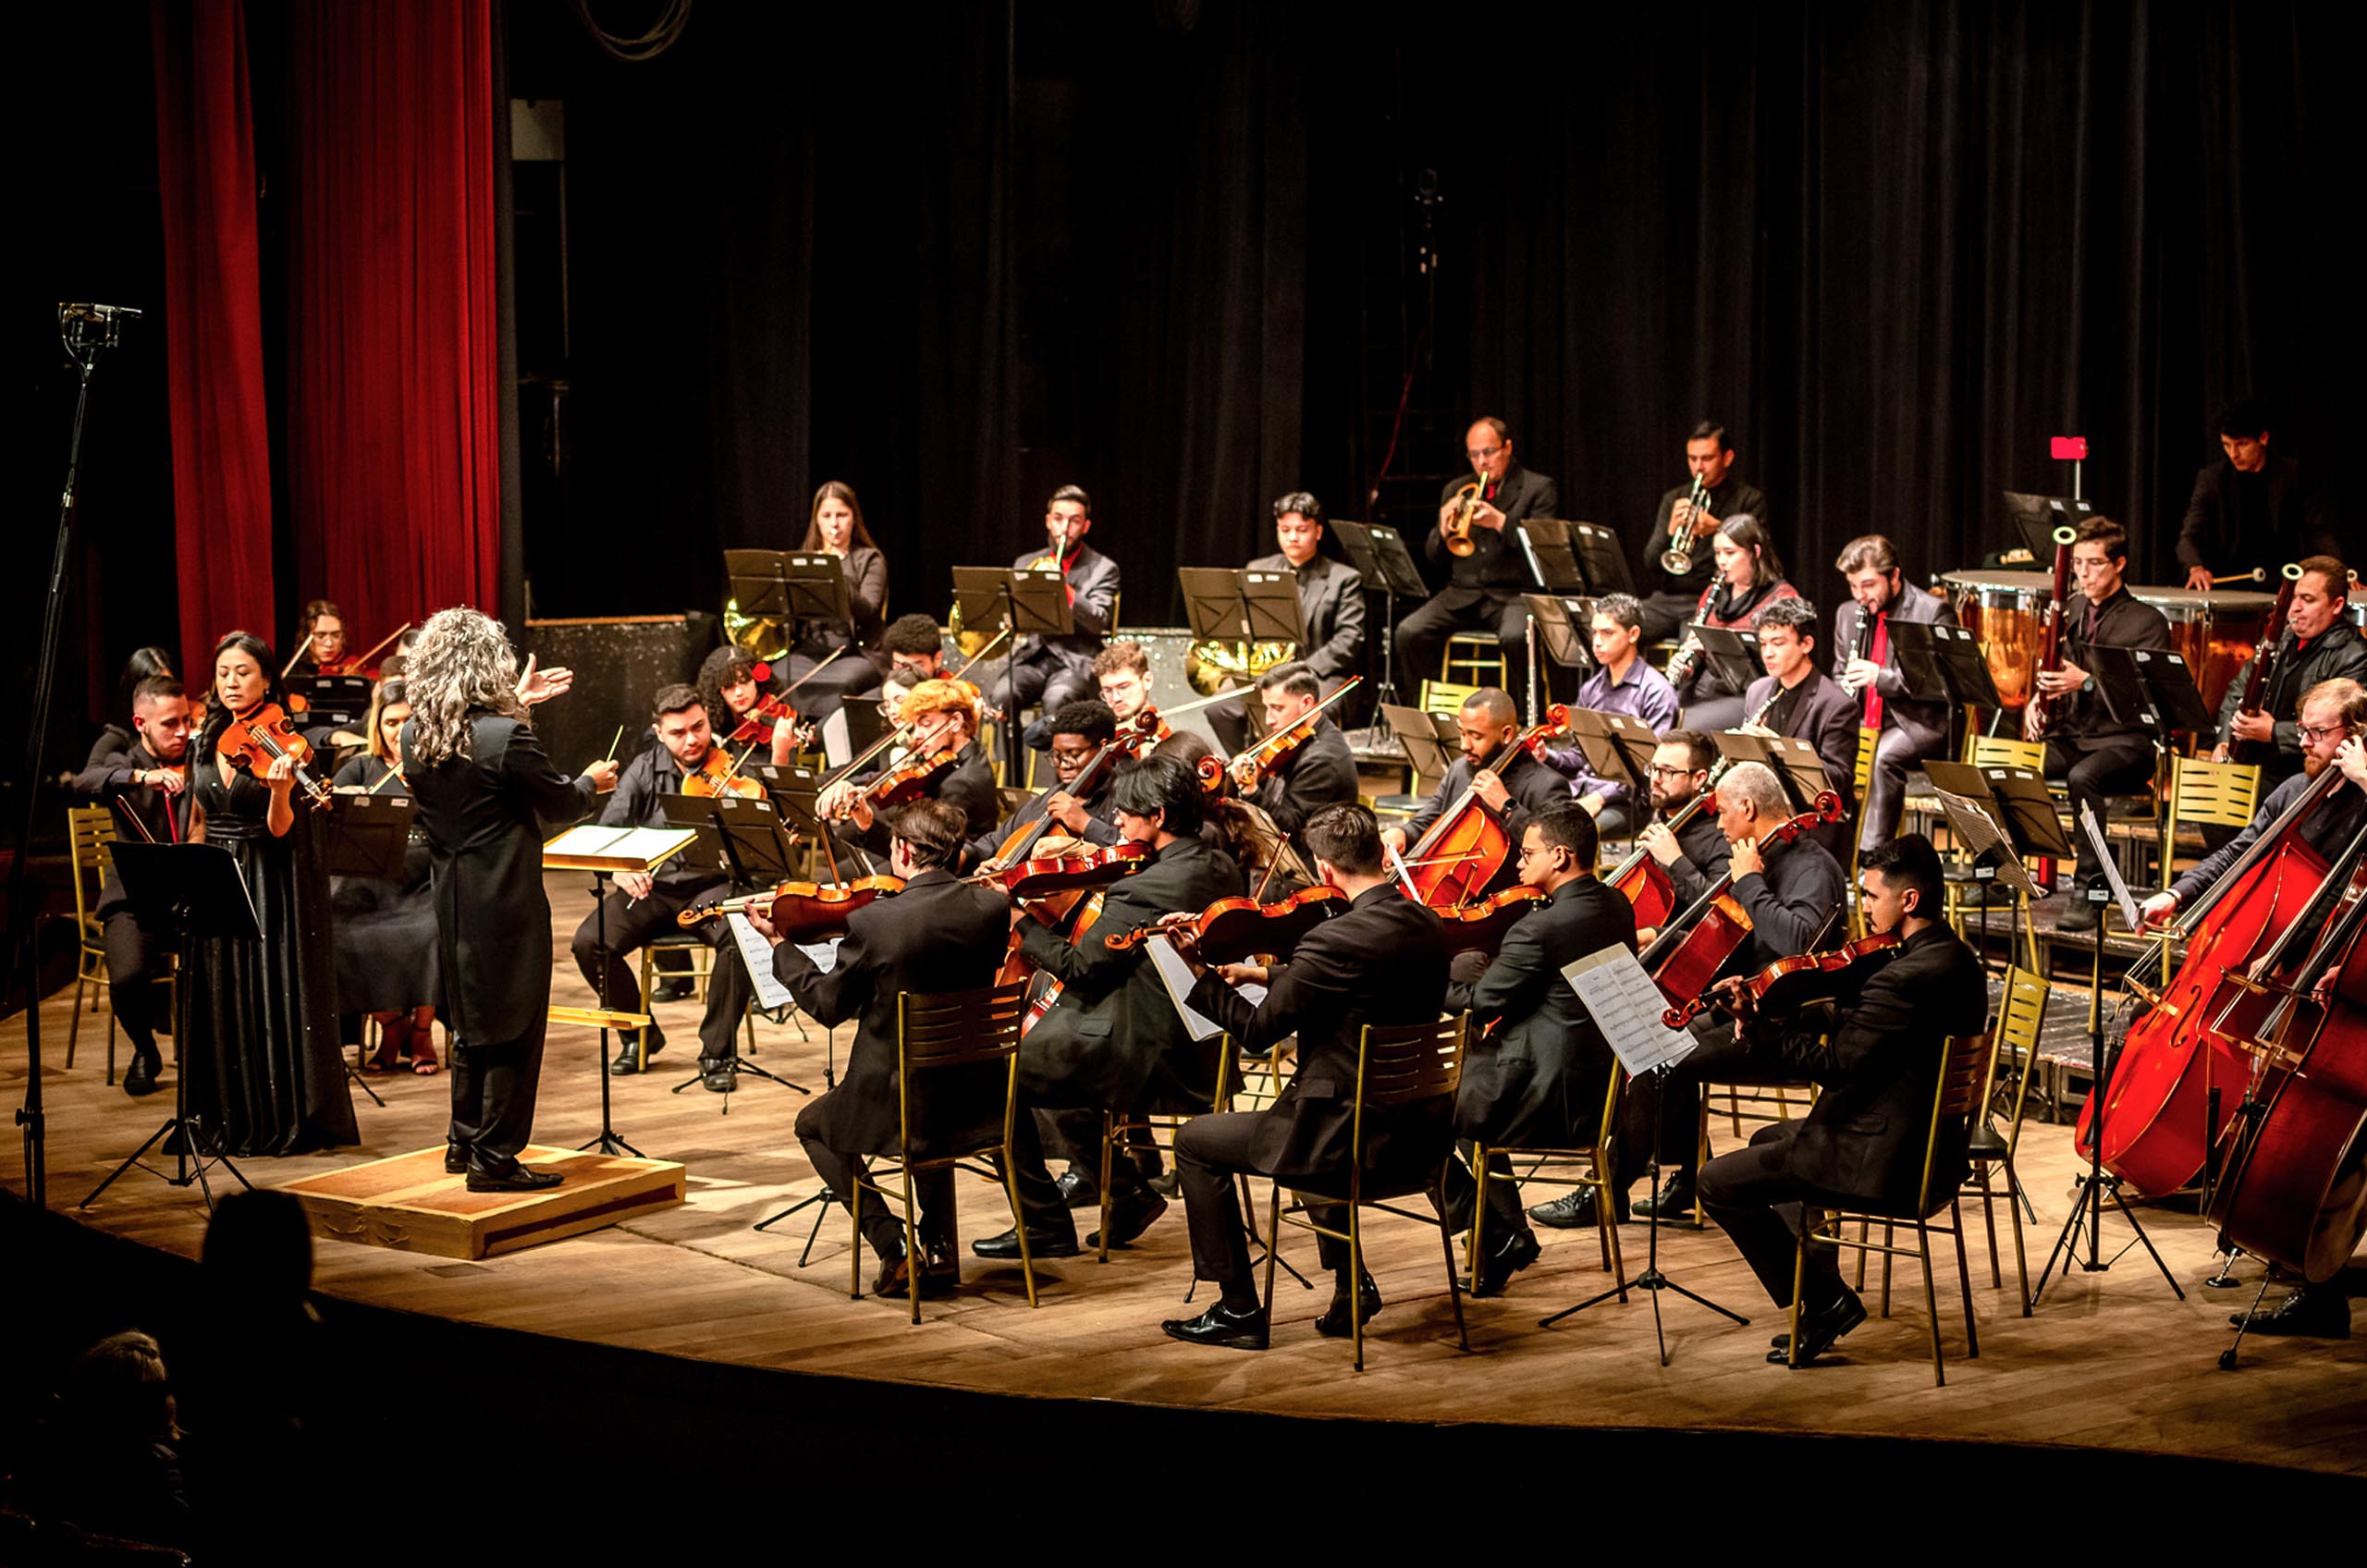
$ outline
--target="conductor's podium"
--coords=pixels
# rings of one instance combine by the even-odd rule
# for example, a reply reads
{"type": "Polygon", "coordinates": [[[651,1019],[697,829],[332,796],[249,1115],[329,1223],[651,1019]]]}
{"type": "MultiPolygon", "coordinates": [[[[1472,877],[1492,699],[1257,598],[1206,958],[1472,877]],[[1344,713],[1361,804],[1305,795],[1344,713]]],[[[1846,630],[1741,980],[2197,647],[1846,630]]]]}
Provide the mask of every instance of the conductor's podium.
{"type": "Polygon", "coordinates": [[[296,1181],[280,1189],[298,1196],[324,1237],[463,1260],[475,1260],[518,1251],[684,1203],[686,1170],[681,1163],[529,1145],[520,1159],[563,1175],[560,1185],[536,1192],[470,1192],[463,1176],[445,1171],[443,1145],[296,1181]]]}

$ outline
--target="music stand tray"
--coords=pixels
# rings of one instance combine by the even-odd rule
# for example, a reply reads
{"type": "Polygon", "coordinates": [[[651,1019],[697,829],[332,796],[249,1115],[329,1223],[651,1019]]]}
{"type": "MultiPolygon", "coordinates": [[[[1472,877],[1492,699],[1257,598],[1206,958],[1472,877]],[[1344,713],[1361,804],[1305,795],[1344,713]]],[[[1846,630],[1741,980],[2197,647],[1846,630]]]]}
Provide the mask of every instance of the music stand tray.
{"type": "Polygon", "coordinates": [[[1746,692],[1763,671],[1759,655],[1756,632],[1746,630],[1697,626],[1685,629],[1699,641],[1705,664],[1716,671],[1723,682],[1737,692],[1746,692]]]}
{"type": "Polygon", "coordinates": [[[329,876],[356,876],[392,880],[401,878],[411,829],[416,818],[415,802],[406,795],[333,794],[324,856],[329,876]]]}
{"type": "Polygon", "coordinates": [[[1573,708],[1568,714],[1567,733],[1584,756],[1588,771],[1599,779],[1627,784],[1640,802],[1650,800],[1650,764],[1657,740],[1648,726],[1631,717],[1573,708]]]}
{"type": "Polygon", "coordinates": [[[1947,700],[1961,705],[1975,705],[1994,709],[2004,706],[1975,633],[1956,625],[1895,620],[1889,624],[1889,641],[1909,699],[1923,701],[1947,700]]]}
{"type": "Polygon", "coordinates": [[[375,687],[371,680],[356,676],[315,676],[307,678],[291,678],[287,684],[290,693],[300,692],[309,700],[310,711],[303,716],[302,729],[313,729],[333,723],[354,723],[367,715],[375,687]]]}
{"type": "Polygon", "coordinates": [[[1564,599],[1553,594],[1527,593],[1521,597],[1535,621],[1539,643],[1551,660],[1562,667],[1591,671],[1595,665],[1587,631],[1581,630],[1575,619],[1588,601],[1564,599]]]}
{"type": "Polygon", "coordinates": [[[2057,527],[2076,527],[2093,514],[2092,505],[2079,497],[2044,496],[2006,491],[2001,493],[2007,520],[2035,561],[2053,562],[2056,546],[2053,535],[2057,527]]]}
{"type": "Polygon", "coordinates": [[[1758,762],[1774,770],[1801,811],[1811,809],[1821,793],[1837,790],[1813,744],[1803,738],[1758,736],[1736,729],[1718,732],[1713,739],[1722,754],[1735,763],[1758,762]]]}
{"type": "Polygon", "coordinates": [[[1367,587],[1404,599],[1428,598],[1429,589],[1398,530],[1383,525],[1334,521],[1331,525],[1367,587]]]}
{"type": "Polygon", "coordinates": [[[2162,730],[2210,735],[2216,730],[2216,717],[2204,704],[2183,655],[2172,650],[2096,644],[2090,649],[2099,687],[2114,717],[2123,722],[2140,723],[2162,730]]]}
{"type": "Polygon", "coordinates": [[[1978,799],[1981,793],[1972,786],[1981,786],[2000,809],[1995,816],[2019,856],[2026,860],[2041,855],[2060,859],[2076,859],[2076,851],[2063,825],[2058,808],[2041,772],[2025,767],[1998,766],[1979,768],[1932,759],[1922,765],[1926,776],[1937,787],[1978,799]]]}

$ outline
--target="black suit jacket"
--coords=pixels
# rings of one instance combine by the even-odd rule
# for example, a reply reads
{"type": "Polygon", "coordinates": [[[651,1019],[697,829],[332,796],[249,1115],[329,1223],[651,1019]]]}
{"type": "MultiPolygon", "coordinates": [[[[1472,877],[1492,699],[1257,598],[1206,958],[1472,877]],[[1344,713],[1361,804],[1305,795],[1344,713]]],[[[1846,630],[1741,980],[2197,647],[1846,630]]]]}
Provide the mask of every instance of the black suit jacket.
{"type": "Polygon", "coordinates": [[[472,753],[423,766],[412,748],[416,723],[407,723],[399,736],[403,770],[417,806],[416,825],[427,841],[438,931],[441,1004],[453,1035],[472,1044],[492,1046],[518,1039],[547,1011],[553,961],[550,911],[543,884],[542,844],[547,836],[590,814],[596,793],[590,778],[569,778],[552,765],[530,724],[480,710],[471,719],[472,753]]]}
{"type": "MultiPolygon", "coordinates": [[[[1300,940],[1288,963],[1274,968],[1269,995],[1255,1007],[1211,971],[1200,977],[1189,998],[1193,1009],[1224,1026],[1238,1048],[1259,1051],[1295,1033],[1299,1069],[1276,1101],[1259,1119],[1249,1166],[1265,1173],[1296,1181],[1335,1175],[1343,1193],[1353,1138],[1354,1105],[1361,1028],[1429,1023],[1438,1020],[1449,974],[1443,930],[1437,914],[1392,886],[1370,888],[1300,940]]],[[[1366,1124],[1366,1170],[1386,1181],[1418,1180],[1432,1172],[1453,1144],[1453,1109],[1443,1098],[1384,1111],[1366,1124]]]]}
{"type": "Polygon", "coordinates": [[[2238,476],[2225,457],[2200,469],[2175,549],[2180,567],[2206,566],[2216,571],[2238,570],[2257,565],[2274,570],[2287,562],[2315,554],[2341,555],[2331,520],[2321,500],[2306,488],[2297,459],[2271,456],[2266,470],[2269,537],[2245,537],[2233,496],[2238,476]]]}
{"type": "MultiPolygon", "coordinates": [[[[1886,645],[1883,667],[1874,683],[1883,698],[1883,729],[1900,729],[1912,738],[1918,756],[1938,754],[1945,745],[1949,729],[1949,706],[1945,699],[1923,702],[1906,696],[1895,648],[1886,645]]],[[[1881,613],[1893,623],[1903,622],[1956,625],[1956,616],[1945,598],[1935,597],[1902,579],[1902,590],[1881,613]]],[[[1844,671],[1852,651],[1856,646],[1864,612],[1854,599],[1847,599],[1835,610],[1831,672],[1837,679],[1844,671]]],[[[1856,699],[1862,716],[1865,696],[1856,699]]]]}
{"type": "Polygon", "coordinates": [[[1478,983],[1450,985],[1443,1002],[1448,1011],[1470,1011],[1475,1041],[1469,1047],[1454,1115],[1458,1135],[1505,1146],[1558,1147],[1592,1140],[1613,1061],[1608,1045],[1561,972],[1566,964],[1616,944],[1637,949],[1635,913],[1625,897],[1591,876],[1565,886],[1511,926],[1478,983]],[[1478,1033],[1490,1023],[1496,1026],[1483,1040],[1478,1033]]]}
{"type": "Polygon", "coordinates": [[[1715,803],[1705,804],[1676,834],[1681,853],[1676,863],[1668,868],[1680,909],[1699,899],[1713,882],[1726,876],[1732,848],[1717,823],[1715,803]]]}
{"type": "Polygon", "coordinates": [[[2123,743],[2128,736],[2150,738],[2152,731],[2133,719],[2115,719],[2103,693],[2089,650],[2091,645],[2165,650],[2171,646],[2168,622],[2161,611],[2135,598],[2125,585],[2110,599],[2095,607],[2098,619],[2091,634],[2088,627],[2089,599],[2075,592],[2069,603],[2064,638],[2067,657],[2091,675],[2087,684],[2072,696],[2067,721],[2049,728],[2046,738],[2071,750],[2082,750],[2099,743],[2123,743]]]}
{"type": "MultiPolygon", "coordinates": [[[[1986,1026],[1987,993],[1982,968],[1969,949],[1943,925],[1919,933],[1837,1008],[1838,1024],[1828,1034],[1799,1028],[1774,1030],[1757,1024],[1749,1033],[1754,1049],[1770,1050],[1797,1074],[1821,1085],[1821,1092],[1804,1119],[1783,1124],[1784,1171],[1828,1199],[1903,1212],[1913,1207],[1944,1037],[1976,1035],[1986,1026]]],[[[1944,1129],[1930,1191],[1944,1203],[1964,1178],[1967,1123],[1961,1117],[1944,1129]]]]}
{"type": "Polygon", "coordinates": [[[1221,899],[1241,896],[1246,889],[1241,871],[1231,857],[1193,835],[1180,839],[1158,852],[1152,863],[1110,887],[1099,917],[1072,945],[1029,916],[1019,923],[1022,950],[1031,962],[1063,986],[1057,1002],[1027,1035],[1021,1052],[1021,1094],[1030,1103],[1058,1106],[1099,1106],[1113,1109],[1207,1109],[1214,1086],[1214,1049],[1196,1049],[1146,947],[1112,952],[1105,940],[1168,913],[1200,911],[1221,899]]]}
{"type": "MultiPolygon", "coordinates": [[[[982,748],[974,740],[963,743],[954,766],[930,779],[924,788],[924,796],[956,806],[965,814],[965,838],[974,840],[994,832],[1001,817],[1000,800],[994,784],[991,767],[982,748]]],[[[884,813],[876,813],[871,827],[855,836],[852,823],[841,824],[848,837],[869,852],[884,858],[889,852],[890,838],[884,813]]]]}
{"type": "Polygon", "coordinates": [[[1804,836],[1793,844],[1772,843],[1763,851],[1766,871],[1738,876],[1731,889],[1752,921],[1752,938],[1742,946],[1722,973],[1753,974],[1780,959],[1813,950],[1841,913],[1847,879],[1836,858],[1812,837],[1804,836]]]}
{"type": "MultiPolygon", "coordinates": [[[[2338,621],[2304,649],[2298,649],[2298,641],[2289,631],[2280,639],[2281,657],[2263,694],[2263,711],[2275,720],[2275,736],[2267,753],[2260,757],[2263,784],[2270,787],[2302,771],[2302,745],[2298,724],[2300,704],[2304,694],[2319,681],[2340,677],[2367,683],[2367,638],[2347,621],[2338,621]]],[[[2237,668],[2217,715],[2222,736],[2240,709],[2245,688],[2258,650],[2237,668]]]]}
{"type": "MultiPolygon", "coordinates": [[[[113,725],[104,729],[73,785],[75,794],[98,804],[117,800],[134,815],[159,843],[188,839],[192,796],[170,797],[157,786],[134,784],[133,774],[165,766],[141,742],[113,725]]],[[[128,903],[127,894],[111,861],[92,913],[103,919],[128,903]]],[[[115,826],[123,834],[119,819],[115,826]]]]}
{"type": "Polygon", "coordinates": [[[1354,756],[1343,732],[1326,717],[1318,718],[1312,737],[1286,755],[1262,780],[1254,800],[1295,843],[1307,817],[1325,805],[1356,801],[1359,794],[1359,780],[1354,756]]]}
{"type": "MultiPolygon", "coordinates": [[[[1328,683],[1359,672],[1363,668],[1367,606],[1361,577],[1353,567],[1318,554],[1303,569],[1296,569],[1297,601],[1310,639],[1300,658],[1328,683]]],[[[1294,571],[1287,557],[1279,552],[1247,562],[1248,570],[1294,571]]]]}
{"type": "MultiPolygon", "coordinates": [[[[1470,535],[1477,547],[1469,557],[1456,557],[1449,553],[1434,520],[1425,538],[1425,549],[1433,564],[1451,567],[1448,591],[1457,604],[1467,605],[1483,599],[1504,600],[1536,586],[1525,555],[1510,536],[1511,526],[1531,517],[1558,517],[1558,492],[1553,479],[1514,463],[1510,464],[1490,503],[1504,515],[1508,526],[1502,531],[1474,526],[1470,535]]],[[[1448,481],[1441,492],[1441,503],[1454,499],[1474,476],[1465,473],[1448,481]]]]}
{"type": "MultiPolygon", "coordinates": [[[[1080,545],[1065,573],[1072,594],[1071,613],[1078,631],[1069,636],[1045,638],[1031,634],[1019,639],[1012,656],[1022,663],[1031,661],[1040,654],[1050,655],[1059,663],[1082,671],[1102,649],[1104,637],[1114,619],[1121,585],[1119,564],[1086,544],[1080,545]]],[[[1025,570],[1047,557],[1049,545],[1015,558],[1013,569],[1025,570]]]]}
{"type": "MultiPolygon", "coordinates": [[[[1777,732],[1784,737],[1809,741],[1815,748],[1829,781],[1841,799],[1845,813],[1853,816],[1857,806],[1854,785],[1862,710],[1859,701],[1821,670],[1812,670],[1795,698],[1789,716],[1777,732]]],[[[1745,692],[1747,713],[1755,713],[1776,693],[1777,682],[1773,676],[1762,676],[1745,692]]],[[[1817,839],[1836,851],[1845,841],[1849,821],[1818,827],[1817,839]]]]}
{"type": "MultiPolygon", "coordinates": [[[[966,872],[992,858],[1003,842],[1023,827],[1041,827],[1048,835],[1066,835],[1065,827],[1044,823],[1049,801],[1063,787],[1057,785],[1048,786],[1025,802],[1010,818],[970,839],[963,850],[962,869],[966,872]]],[[[1122,836],[1115,824],[1115,813],[1105,788],[1084,802],[1088,818],[1082,839],[1087,842],[1101,845],[1115,844],[1122,836]]]]}
{"type": "MultiPolygon", "coordinates": [[[[774,949],[774,973],[805,1012],[830,1028],[851,1018],[858,1020],[842,1078],[813,1109],[822,1122],[822,1144],[845,1155],[896,1152],[901,1132],[898,1099],[899,994],[963,992],[992,986],[1005,950],[1009,909],[1000,898],[986,889],[962,883],[943,869],[930,869],[912,877],[901,891],[875,900],[851,916],[833,967],[825,974],[795,945],[783,941],[774,949]]],[[[1008,1068],[999,1062],[975,1072],[949,1069],[925,1075],[917,1121],[944,1134],[978,1130],[1000,1116],[1008,1068]]]]}
{"type": "MultiPolygon", "coordinates": [[[[1549,804],[1571,799],[1569,780],[1539,761],[1525,747],[1507,764],[1500,756],[1493,761],[1512,800],[1502,819],[1514,848],[1517,849],[1529,814],[1549,804]]],[[[1453,762],[1434,793],[1404,826],[1409,851],[1450,805],[1463,797],[1478,769],[1467,755],[1453,762]]],[[[1489,885],[1490,891],[1509,885],[1517,873],[1511,855],[1489,885]]],[[[1494,815],[1492,809],[1481,804],[1480,809],[1494,815]]]]}

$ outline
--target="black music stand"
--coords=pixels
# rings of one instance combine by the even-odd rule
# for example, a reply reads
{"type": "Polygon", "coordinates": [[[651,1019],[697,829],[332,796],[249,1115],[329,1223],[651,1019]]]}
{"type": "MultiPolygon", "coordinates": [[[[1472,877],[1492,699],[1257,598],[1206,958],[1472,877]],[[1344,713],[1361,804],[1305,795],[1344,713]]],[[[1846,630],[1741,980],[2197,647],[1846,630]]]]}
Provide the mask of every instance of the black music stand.
{"type": "Polygon", "coordinates": [[[2003,705],[1977,637],[1962,627],[1945,623],[1921,623],[1895,619],[1888,623],[1888,640],[1903,683],[1910,699],[1921,701],[1944,700],[1960,706],[1976,705],[1996,710],[2003,705]]]}
{"type": "Polygon", "coordinates": [[[1587,595],[1593,591],[1590,581],[1577,554],[1572,523],[1558,519],[1532,518],[1512,527],[1539,585],[1551,594],[1587,595]]]}
{"type": "MultiPolygon", "coordinates": [[[[2174,755],[2173,731],[2209,737],[2216,734],[2216,717],[2204,704],[2184,656],[2176,651],[2097,644],[2088,650],[2096,681],[2114,717],[2121,722],[2141,724],[2152,728],[2162,756],[2174,755]]],[[[2169,790],[2158,790],[2154,821],[2158,848],[2166,864],[2173,847],[2168,839],[2169,790]]]]}
{"type": "Polygon", "coordinates": [[[1634,583],[1625,554],[1614,531],[1592,522],[1576,521],[1569,524],[1573,545],[1591,591],[1598,595],[1612,594],[1634,594],[1634,583]]]}
{"type": "Polygon", "coordinates": [[[1404,750],[1417,786],[1424,778],[1441,779],[1460,754],[1460,731],[1450,719],[1418,709],[1392,704],[1382,705],[1379,711],[1404,750]]]}
{"type": "Polygon", "coordinates": [[[1650,759],[1659,741],[1648,725],[1630,716],[1573,708],[1568,715],[1567,734],[1584,755],[1588,771],[1600,780],[1627,783],[1638,803],[1650,802],[1650,759]]]}
{"type": "Polygon", "coordinates": [[[2053,496],[2007,491],[2001,493],[2007,521],[2024,544],[2033,561],[2053,563],[2055,550],[2054,530],[2067,526],[2075,528],[2093,515],[2092,506],[2083,498],[2073,496],[2053,496]]]}
{"type": "Polygon", "coordinates": [[[286,684],[290,695],[302,693],[310,706],[301,718],[300,728],[307,730],[359,722],[367,716],[375,687],[370,679],[355,676],[291,677],[286,684]]]}
{"type": "Polygon", "coordinates": [[[1526,593],[1521,597],[1529,613],[1526,628],[1528,678],[1527,716],[1532,725],[1539,718],[1539,687],[1542,682],[1547,701],[1558,699],[1543,671],[1542,652],[1556,667],[1581,671],[1580,680],[1595,668],[1590,643],[1591,600],[1551,594],[1526,593]]]}
{"type": "MultiPolygon", "coordinates": [[[[177,1045],[188,1041],[191,985],[199,937],[262,939],[252,900],[230,851],[207,843],[152,844],[118,840],[110,851],[128,898],[143,927],[175,933],[178,978],[174,986],[174,1035],[177,1045]]],[[[199,1122],[190,1120],[187,1107],[188,1053],[176,1074],[174,1113],[79,1203],[78,1207],[87,1207],[134,1165],[175,1187],[197,1184],[210,1212],[214,1203],[204,1173],[208,1163],[218,1163],[244,1187],[252,1187],[199,1122]],[[145,1166],[142,1157],[169,1135],[176,1165],[172,1174],[145,1166]]]]}
{"type": "MultiPolygon", "coordinates": [[[[724,796],[660,795],[657,801],[669,827],[693,831],[693,842],[681,852],[684,865],[719,868],[734,888],[767,888],[791,878],[791,842],[781,828],[779,815],[770,800],[724,796]]],[[[746,1060],[739,1053],[739,1029],[734,1026],[731,1052],[719,1062],[733,1083],[742,1072],[810,1096],[811,1090],[746,1060]]],[[[675,1094],[704,1081],[709,1070],[704,1069],[670,1089],[675,1094]]],[[[745,962],[735,941],[728,940],[718,946],[745,962]]],[[[722,1113],[729,1115],[731,1089],[724,1091],[722,1113]]],[[[719,949],[712,962],[726,962],[725,952],[719,949]]]]}
{"type": "Polygon", "coordinates": [[[1016,776],[1020,713],[1016,700],[1016,670],[1021,655],[1020,644],[1028,637],[1063,637],[1076,634],[1076,625],[1068,599],[1064,574],[1055,567],[1041,570],[953,566],[956,606],[968,631],[1008,626],[1012,644],[1003,662],[1004,764],[1016,776]]]}
{"type": "Polygon", "coordinates": [[[1802,738],[1756,735],[1737,730],[1720,731],[1712,737],[1722,755],[1733,763],[1758,762],[1772,769],[1793,798],[1797,811],[1812,810],[1821,795],[1836,790],[1812,743],[1802,738]]]}
{"type": "MultiPolygon", "coordinates": [[[[1380,651],[1380,679],[1374,692],[1377,712],[1397,700],[1393,656],[1394,603],[1399,596],[1413,601],[1428,598],[1429,590],[1398,531],[1386,526],[1335,520],[1331,525],[1367,591],[1379,591],[1385,596],[1380,651]]],[[[1368,742],[1376,737],[1368,728],[1366,735],[1368,742]]]]}
{"type": "Polygon", "coordinates": [[[1297,597],[1295,573],[1268,570],[1184,567],[1177,569],[1193,635],[1198,641],[1285,642],[1304,650],[1308,638],[1297,597]]]}
{"type": "MultiPolygon", "coordinates": [[[[2041,856],[2060,859],[2074,858],[2076,852],[2064,828],[2042,772],[2019,766],[1977,766],[1942,759],[1928,759],[1920,766],[1946,807],[1952,796],[1979,810],[1981,821],[2003,841],[1994,849],[1974,842],[1955,811],[1945,812],[1962,844],[1974,851],[1975,882],[1982,885],[1998,880],[2033,899],[2049,896],[2028,876],[2026,863],[2041,856]],[[2009,860],[2023,880],[2017,885],[2004,869],[2009,860]]],[[[2009,944],[2018,948],[2023,904],[2017,899],[2009,929],[2009,944]]],[[[1985,946],[1987,905],[1984,898],[1981,913],[1985,946]]]]}
{"type": "Polygon", "coordinates": [[[1699,641],[1701,659],[1736,692],[1745,692],[1764,672],[1759,654],[1758,638],[1753,631],[1697,626],[1686,628],[1687,633],[1699,641]]]}
{"type": "MultiPolygon", "coordinates": [[[[415,802],[407,795],[374,795],[340,792],[334,794],[326,821],[324,852],[325,869],[331,876],[354,876],[388,881],[400,880],[416,814],[415,802]]],[[[350,1063],[345,1070],[351,1082],[382,1109],[386,1102],[350,1063]]]]}
{"type": "MultiPolygon", "coordinates": [[[[791,625],[800,619],[816,619],[836,624],[851,622],[852,614],[841,558],[827,552],[734,549],[724,552],[730,596],[741,613],[754,619],[775,619],[791,625]]],[[[785,634],[791,645],[795,642],[793,633],[785,634]]]]}

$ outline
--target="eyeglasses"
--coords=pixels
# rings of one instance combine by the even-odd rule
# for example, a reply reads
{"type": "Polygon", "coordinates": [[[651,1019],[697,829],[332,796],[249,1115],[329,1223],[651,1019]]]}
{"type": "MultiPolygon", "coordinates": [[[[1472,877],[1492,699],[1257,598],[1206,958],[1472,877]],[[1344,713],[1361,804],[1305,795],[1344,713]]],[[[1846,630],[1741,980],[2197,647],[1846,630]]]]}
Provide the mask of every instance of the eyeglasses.
{"type": "Polygon", "coordinates": [[[1480,448],[1466,448],[1466,458],[1475,462],[1480,462],[1491,459],[1503,449],[1500,445],[1480,448]]]}
{"type": "Polygon", "coordinates": [[[1648,770],[1650,776],[1662,778],[1676,778],[1701,771],[1688,766],[1673,766],[1656,764],[1650,764],[1648,770]]]}
{"type": "Polygon", "coordinates": [[[2305,742],[2313,742],[2323,740],[2348,736],[2349,729],[2349,725],[2338,725],[2330,726],[2317,726],[2302,725],[2299,727],[2299,734],[2305,742]]]}

